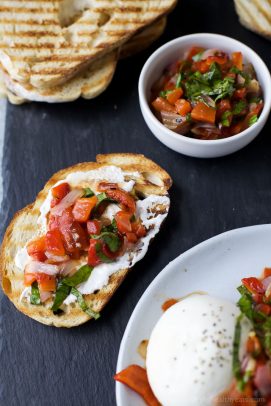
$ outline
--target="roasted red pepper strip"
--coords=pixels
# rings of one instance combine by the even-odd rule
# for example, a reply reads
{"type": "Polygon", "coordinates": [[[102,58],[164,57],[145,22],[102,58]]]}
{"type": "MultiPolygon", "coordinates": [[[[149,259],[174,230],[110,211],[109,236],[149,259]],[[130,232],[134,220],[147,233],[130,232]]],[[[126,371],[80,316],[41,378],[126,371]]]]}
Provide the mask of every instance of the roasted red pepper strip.
{"type": "Polygon", "coordinates": [[[133,214],[135,212],[136,208],[136,204],[134,198],[126,192],[122,190],[118,189],[114,190],[108,190],[106,191],[106,195],[110,198],[125,206],[126,210],[127,210],[133,214]]]}
{"type": "Polygon", "coordinates": [[[144,400],[148,406],[161,406],[153,393],[147,378],[147,374],[145,369],[137,365],[131,365],[115,375],[114,378],[115,380],[127,385],[130,388],[139,394],[144,400]]]}
{"type": "Polygon", "coordinates": [[[249,278],[243,278],[242,281],[243,285],[252,293],[257,293],[261,294],[265,293],[265,290],[261,281],[255,277],[251,277],[249,278]]]}

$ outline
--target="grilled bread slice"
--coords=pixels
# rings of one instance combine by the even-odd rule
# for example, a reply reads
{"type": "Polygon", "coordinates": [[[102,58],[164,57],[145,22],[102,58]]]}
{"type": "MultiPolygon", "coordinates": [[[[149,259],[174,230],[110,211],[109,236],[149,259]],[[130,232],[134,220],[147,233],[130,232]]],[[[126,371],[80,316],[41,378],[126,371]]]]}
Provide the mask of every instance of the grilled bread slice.
{"type": "MultiPolygon", "coordinates": [[[[170,188],[172,181],[168,173],[152,161],[142,155],[125,153],[121,154],[97,155],[97,162],[92,162],[82,163],[60,171],[54,175],[47,183],[44,188],[38,195],[36,201],[17,213],[14,217],[6,231],[3,241],[0,254],[0,268],[2,283],[2,287],[5,293],[18,309],[30,317],[42,323],[59,327],[71,327],[79,325],[87,321],[91,318],[86,313],[81,310],[76,302],[64,306],[62,315],[55,315],[48,307],[32,305],[28,302],[20,300],[20,297],[24,288],[23,273],[15,264],[15,257],[19,250],[26,245],[28,241],[39,236],[42,232],[37,224],[40,213],[40,207],[45,200],[49,191],[55,183],[78,171],[87,171],[110,166],[120,167],[123,171],[132,173],[139,172],[140,176],[136,181],[135,188],[136,193],[140,196],[156,195],[167,201],[168,203],[156,204],[151,208],[151,216],[165,216],[169,208],[168,189],[170,188]]],[[[120,269],[111,275],[107,284],[97,292],[83,296],[88,305],[95,311],[100,312],[104,307],[128,273],[128,269],[120,269]]]]}
{"type": "MultiPolygon", "coordinates": [[[[73,101],[80,97],[87,99],[91,99],[96,97],[104,91],[110,83],[115,71],[118,57],[116,50],[95,61],[94,61],[86,71],[72,79],[62,85],[46,89],[37,89],[30,85],[24,85],[16,81],[11,79],[7,72],[3,70],[1,74],[3,82],[1,97],[7,96],[10,102],[17,105],[30,101],[38,101],[52,103],[59,103],[73,101]]],[[[121,58],[125,58],[137,53],[146,48],[163,34],[167,20],[165,16],[162,19],[156,22],[131,38],[128,42],[124,44],[119,53],[121,58]]]]}
{"type": "Polygon", "coordinates": [[[235,0],[235,7],[240,19],[241,24],[247,28],[267,38],[267,39],[271,39],[271,4],[270,0],[235,0]]]}
{"type": "Polygon", "coordinates": [[[83,0],[79,2],[75,0],[50,1],[40,0],[2,0],[0,7],[0,62],[11,78],[25,84],[30,84],[36,88],[50,87],[62,84],[79,73],[84,71],[94,60],[106,54],[122,45],[138,31],[154,22],[173,9],[178,0],[137,0],[132,2],[128,0],[83,0]]]}
{"type": "Polygon", "coordinates": [[[63,84],[55,87],[43,89],[40,90],[30,85],[24,85],[17,81],[11,79],[6,71],[2,70],[1,74],[6,88],[9,101],[14,104],[21,104],[28,101],[55,103],[69,102],[77,99],[80,97],[87,99],[91,99],[96,97],[106,90],[114,75],[118,59],[117,50],[116,50],[93,62],[89,68],[83,73],[63,84]]]}

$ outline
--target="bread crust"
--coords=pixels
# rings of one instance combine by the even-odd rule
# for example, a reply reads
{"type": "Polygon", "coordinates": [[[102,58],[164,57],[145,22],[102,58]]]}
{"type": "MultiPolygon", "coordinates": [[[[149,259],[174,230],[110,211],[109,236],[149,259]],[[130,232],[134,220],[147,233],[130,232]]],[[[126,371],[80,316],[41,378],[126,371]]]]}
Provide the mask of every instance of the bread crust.
{"type": "MultiPolygon", "coordinates": [[[[147,195],[151,194],[162,195],[167,195],[168,190],[172,184],[172,180],[168,173],[155,163],[143,155],[124,153],[97,155],[97,162],[90,162],[80,163],[59,171],[50,178],[43,189],[39,193],[34,203],[27,206],[15,214],[5,233],[0,251],[0,278],[3,291],[14,304],[16,308],[28,316],[44,324],[51,325],[58,327],[73,327],[84,323],[90,319],[91,317],[84,313],[76,303],[65,306],[65,312],[60,315],[54,315],[50,309],[43,306],[34,306],[28,303],[20,301],[20,296],[24,288],[23,281],[23,273],[18,271],[14,261],[15,254],[21,248],[31,239],[39,235],[40,231],[37,225],[37,220],[39,216],[39,209],[52,186],[57,182],[65,178],[70,173],[77,171],[85,171],[99,168],[103,166],[114,165],[128,171],[138,171],[142,176],[135,186],[136,190],[147,195]],[[151,183],[147,177],[151,174],[159,185],[151,183]]],[[[109,283],[96,293],[88,295],[84,295],[85,302],[96,311],[100,312],[108,302],[127,275],[129,269],[121,269],[110,277],[109,283]]]]}

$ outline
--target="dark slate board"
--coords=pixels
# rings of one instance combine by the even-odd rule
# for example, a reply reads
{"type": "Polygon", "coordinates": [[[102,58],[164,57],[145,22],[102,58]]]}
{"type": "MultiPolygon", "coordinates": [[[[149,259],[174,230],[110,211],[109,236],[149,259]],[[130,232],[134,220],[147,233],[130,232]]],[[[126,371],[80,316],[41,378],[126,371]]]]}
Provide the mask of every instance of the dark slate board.
{"type": "Polygon", "coordinates": [[[52,406],[56,405],[75,406],[109,406],[115,404],[115,389],[113,380],[121,338],[131,313],[144,290],[168,262],[195,244],[226,230],[270,221],[271,183],[270,164],[271,160],[270,121],[258,138],[245,149],[231,156],[213,160],[194,159],[182,156],[166,148],[155,139],[146,127],[139,109],[137,90],[137,83],[140,71],[148,56],[161,44],[180,35],[196,32],[215,32],[225,34],[241,40],[256,50],[270,67],[270,42],[240,27],[231,0],[183,0],[169,19],[167,31],[158,43],[138,56],[119,63],[116,75],[110,87],[101,97],[93,101],[80,101],[65,105],[32,104],[19,107],[8,106],[3,162],[4,182],[4,199],[1,217],[2,232],[16,211],[33,200],[48,178],[59,169],[81,161],[94,160],[97,153],[120,152],[142,152],[163,166],[174,178],[174,186],[171,191],[172,206],[166,225],[152,245],[146,257],[134,269],[104,311],[101,319],[71,330],[59,329],[44,326],[19,313],[5,297],[1,297],[1,333],[0,404],[4,406],[52,406]]]}

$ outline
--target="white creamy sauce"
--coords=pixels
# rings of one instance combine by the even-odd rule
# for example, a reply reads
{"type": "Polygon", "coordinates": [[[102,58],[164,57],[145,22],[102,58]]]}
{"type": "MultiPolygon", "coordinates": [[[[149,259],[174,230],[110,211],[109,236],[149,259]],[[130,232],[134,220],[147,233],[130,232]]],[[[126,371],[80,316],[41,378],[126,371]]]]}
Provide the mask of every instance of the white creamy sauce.
{"type": "MultiPolygon", "coordinates": [[[[131,245],[125,253],[113,263],[107,264],[101,264],[95,267],[91,275],[88,280],[77,287],[82,294],[90,294],[101,289],[108,284],[109,279],[112,274],[120,270],[129,268],[145,256],[150,242],[159,231],[161,225],[167,215],[170,204],[170,199],[166,196],[151,195],[146,198],[136,202],[136,214],[142,221],[147,230],[147,235],[139,240],[135,245],[131,245]],[[161,205],[166,208],[164,214],[157,214],[158,210],[157,206],[161,205]]],[[[95,182],[103,180],[114,183],[118,183],[119,187],[128,192],[132,191],[135,181],[131,180],[126,181],[124,177],[128,176],[136,179],[142,176],[137,172],[124,172],[120,168],[113,166],[106,166],[101,168],[84,172],[83,171],[71,173],[64,179],[56,183],[53,187],[64,182],[68,182],[71,187],[77,187],[88,182],[95,193],[95,182]]],[[[50,211],[50,206],[52,195],[51,189],[40,208],[40,214],[38,222],[41,228],[42,232],[46,232],[47,224],[47,215],[50,211]]],[[[18,268],[24,271],[26,265],[31,259],[27,253],[26,246],[16,253],[15,263],[18,268]]],[[[115,215],[120,209],[118,205],[114,204],[110,204],[104,212],[103,217],[107,217],[112,221],[115,215]]],[[[63,303],[67,305],[78,300],[71,293],[63,303]]],[[[29,300],[29,291],[25,289],[20,298],[29,300]]],[[[77,268],[85,264],[79,260],[77,268]]]]}

